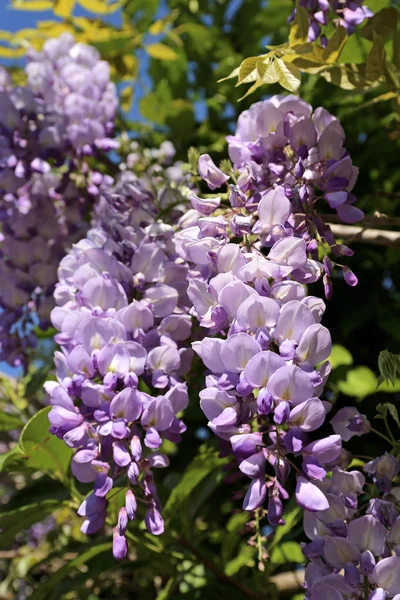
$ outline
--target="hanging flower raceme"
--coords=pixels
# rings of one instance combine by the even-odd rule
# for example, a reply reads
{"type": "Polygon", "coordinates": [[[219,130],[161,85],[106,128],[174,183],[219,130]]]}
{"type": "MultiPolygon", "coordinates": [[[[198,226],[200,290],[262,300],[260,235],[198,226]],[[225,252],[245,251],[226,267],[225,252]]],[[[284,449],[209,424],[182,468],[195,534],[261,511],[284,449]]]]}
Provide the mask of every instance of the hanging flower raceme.
{"type": "Polygon", "coordinates": [[[27,87],[14,87],[6,71],[0,72],[0,132],[2,143],[0,162],[0,216],[2,224],[2,237],[0,249],[1,296],[0,301],[0,359],[14,366],[22,365],[27,369],[29,349],[36,345],[35,327],[46,329],[49,324],[49,314],[53,304],[52,296],[57,278],[55,265],[74,241],[82,237],[86,232],[93,198],[114,181],[110,177],[91,171],[82,154],[112,147],[115,143],[105,136],[112,132],[112,121],[115,116],[116,98],[114,86],[110,83],[107,63],[100,61],[96,49],[80,44],[74,44],[71,36],[67,35],[55,40],[46,41],[42,54],[35,54],[36,62],[29,62],[26,68],[28,79],[27,87]],[[86,113],[75,114],[73,107],[86,106],[86,113]],[[85,137],[83,131],[91,131],[85,137]],[[87,104],[81,99],[87,97],[87,104]]]}
{"type": "MultiPolygon", "coordinates": [[[[367,19],[371,18],[374,13],[364,4],[364,0],[299,0],[298,4],[307,10],[309,20],[308,41],[315,41],[320,35],[322,44],[325,47],[327,41],[322,29],[332,22],[345,28],[348,35],[353,34],[357,25],[361,24],[367,19]]],[[[296,13],[296,8],[290,17],[289,21],[293,21],[296,13]]]]}
{"type": "Polygon", "coordinates": [[[82,43],[75,43],[72,35],[65,33],[58,38],[46,41],[41,52],[30,51],[26,69],[29,86],[33,93],[42,99],[46,108],[60,118],[52,134],[58,136],[62,139],[66,137],[75,150],[85,153],[92,153],[94,148],[108,149],[115,146],[115,142],[111,139],[118,102],[115,85],[110,81],[110,66],[106,61],[100,60],[99,52],[93,47],[82,43]]]}
{"type": "Polygon", "coordinates": [[[190,265],[188,294],[193,306],[191,311],[211,336],[192,345],[208,370],[205,389],[200,393],[200,404],[212,430],[221,438],[230,441],[240,469],[251,481],[244,503],[244,509],[253,510],[268,501],[268,521],[275,526],[281,521],[286,480],[292,468],[296,469],[297,484],[296,497],[299,505],[312,511],[328,509],[329,502],[316,483],[324,478],[340,458],[342,441],[339,434],[314,440],[332,405],[320,398],[330,370],[331,335],[320,322],[326,306],[321,299],[307,295],[305,284],[315,282],[324,273],[324,265],[316,260],[316,252],[322,240],[318,230],[321,222],[315,207],[321,196],[342,192],[351,203],[350,190],[357,174],[342,145],[344,136],[339,122],[321,108],[311,121],[311,107],[298,98],[279,97],[257,104],[240,116],[236,136],[228,138],[231,158],[238,169],[236,183],[229,185],[229,176],[219,169],[207,154],[199,158],[199,173],[212,190],[228,185],[228,194],[212,197],[189,196],[194,210],[185,216],[182,230],[175,237],[176,250],[190,265]],[[328,133],[318,147],[324,127],[328,133]],[[328,144],[331,148],[328,160],[328,144]],[[317,196],[317,184],[321,191],[317,196]]]}
{"type": "Polygon", "coordinates": [[[365,500],[367,489],[365,476],[357,470],[346,471],[335,467],[331,478],[320,481],[318,486],[329,502],[329,508],[314,512],[304,511],[304,529],[307,536],[311,541],[303,546],[303,552],[310,561],[307,566],[305,576],[306,598],[312,600],[318,600],[322,597],[334,600],[356,600],[362,598],[373,600],[384,600],[388,598],[400,599],[400,513],[398,509],[398,488],[392,489],[392,483],[400,469],[400,465],[394,456],[386,454],[365,465],[364,470],[377,484],[381,497],[373,497],[366,505],[365,500]]]}
{"type": "Polygon", "coordinates": [[[168,457],[159,451],[163,438],[178,443],[186,427],[178,415],[188,404],[187,386],[183,378],[190,368],[192,353],[187,341],[191,334],[191,320],[186,290],[187,264],[175,254],[172,238],[175,229],[156,218],[162,207],[180,217],[185,206],[179,187],[168,179],[168,170],[154,167],[152,182],[147,172],[142,178],[129,171],[124,172],[113,190],[101,198],[97,208],[97,226],[61,261],[55,297],[58,306],[52,311],[51,320],[58,331],[56,338],[62,349],[55,357],[58,381],[45,384],[53,407],[49,415],[51,431],[76,450],[72,463],[72,473],[83,483],[94,482],[94,490],[80,506],[78,513],[85,518],[81,531],[90,534],[98,530],[106,520],[106,497],[116,479],[126,487],[125,506],[121,509],[114,533],[113,549],[115,558],[123,558],[127,554],[126,530],[129,519],[135,519],[138,501],[144,503],[146,528],[153,534],[160,535],[164,526],[152,469],[168,466],[168,457]]]}

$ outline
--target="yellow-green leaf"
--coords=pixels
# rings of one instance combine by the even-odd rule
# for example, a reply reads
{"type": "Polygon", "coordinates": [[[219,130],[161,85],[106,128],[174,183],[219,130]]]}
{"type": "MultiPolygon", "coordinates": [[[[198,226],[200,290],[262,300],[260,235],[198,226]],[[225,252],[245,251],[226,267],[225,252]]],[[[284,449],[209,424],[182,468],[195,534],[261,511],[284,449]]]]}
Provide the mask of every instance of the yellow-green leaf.
{"type": "Polygon", "coordinates": [[[237,85],[248,83],[256,81],[258,77],[257,68],[257,63],[260,57],[250,57],[244,60],[241,64],[239,68],[238,81],[237,85]]]}
{"type": "Polygon", "coordinates": [[[384,38],[393,33],[397,28],[397,24],[399,12],[395,7],[387,7],[378,12],[370,19],[368,21],[361,31],[363,36],[372,41],[374,33],[379,35],[384,38]]]}
{"type": "Polygon", "coordinates": [[[283,87],[289,91],[293,92],[297,91],[300,85],[301,79],[301,72],[299,68],[292,64],[284,62],[281,58],[275,58],[275,62],[274,66],[279,82],[283,87]]]}
{"type": "Polygon", "coordinates": [[[308,36],[309,23],[308,14],[305,8],[297,4],[296,9],[296,13],[295,18],[291,27],[289,37],[289,45],[292,47],[297,44],[301,44],[307,42],[308,36]]]}
{"type": "Polygon", "coordinates": [[[263,81],[261,79],[257,79],[257,80],[247,91],[239,100],[240,101],[247,97],[262,85],[263,85],[263,81]]]}
{"type": "Polygon", "coordinates": [[[161,60],[165,60],[169,61],[176,60],[179,56],[171,47],[161,43],[155,43],[150,45],[146,46],[146,50],[149,55],[153,58],[161,60]]]}
{"type": "Polygon", "coordinates": [[[71,15],[74,8],[75,2],[75,0],[55,0],[54,10],[54,14],[62,18],[69,18],[71,15]]]}
{"type": "Polygon", "coordinates": [[[5,58],[18,58],[24,56],[25,52],[27,51],[23,48],[14,48],[2,46],[0,46],[0,57],[5,58]]]}
{"type": "Polygon", "coordinates": [[[327,46],[324,49],[322,53],[322,60],[327,63],[332,64],[336,62],[346,42],[347,38],[347,33],[344,27],[340,26],[336,28],[334,35],[328,40],[327,46]]]}
{"type": "Polygon", "coordinates": [[[366,80],[373,82],[377,81],[383,75],[386,56],[383,40],[378,34],[374,33],[373,40],[373,44],[367,59],[366,68],[366,80]]]}
{"type": "Polygon", "coordinates": [[[284,565],[291,562],[296,563],[304,563],[304,556],[300,546],[297,542],[289,541],[275,547],[271,554],[270,559],[273,564],[284,565]]]}
{"type": "Polygon", "coordinates": [[[49,0],[15,0],[12,4],[12,8],[18,10],[29,10],[36,11],[53,10],[53,2],[49,0]]]}
{"type": "Polygon", "coordinates": [[[237,67],[227,76],[218,80],[218,83],[224,82],[225,81],[239,76],[240,67],[237,67]]]}
{"type": "Polygon", "coordinates": [[[328,359],[331,363],[332,370],[340,366],[345,365],[353,365],[353,359],[351,353],[343,346],[337,344],[333,344],[331,354],[328,359]]]}
{"type": "Polygon", "coordinates": [[[365,65],[361,64],[359,65],[346,63],[345,65],[335,66],[321,73],[322,77],[331,83],[346,90],[362,90],[371,86],[367,84],[365,78],[365,65]]]}
{"type": "Polygon", "coordinates": [[[102,15],[106,15],[111,14],[117,11],[124,4],[124,0],[119,0],[111,4],[106,0],[76,0],[81,7],[90,12],[95,13],[102,15]]]}
{"type": "Polygon", "coordinates": [[[133,96],[133,90],[132,86],[128,86],[123,89],[120,94],[120,100],[121,100],[120,104],[122,109],[126,112],[130,110],[132,102],[133,96]]]}
{"type": "Polygon", "coordinates": [[[279,76],[275,68],[275,64],[274,60],[269,59],[264,61],[257,61],[257,70],[259,77],[263,83],[267,84],[271,84],[275,83],[279,81],[279,76]]]}

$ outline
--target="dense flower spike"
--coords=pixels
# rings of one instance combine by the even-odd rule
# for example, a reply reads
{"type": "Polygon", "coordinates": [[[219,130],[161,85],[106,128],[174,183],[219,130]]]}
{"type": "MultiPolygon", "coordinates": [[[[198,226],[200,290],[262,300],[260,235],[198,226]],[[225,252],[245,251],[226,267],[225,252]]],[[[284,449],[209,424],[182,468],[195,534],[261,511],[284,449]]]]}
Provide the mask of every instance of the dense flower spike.
{"type": "Polygon", "coordinates": [[[41,98],[48,109],[55,114],[58,118],[50,137],[62,139],[66,137],[74,149],[91,154],[93,147],[105,149],[116,146],[109,136],[113,130],[113,125],[118,103],[115,86],[110,80],[110,68],[108,62],[100,60],[99,52],[93,47],[80,43],[75,43],[72,35],[65,33],[57,39],[51,39],[45,42],[42,53],[30,51],[26,72],[30,89],[41,98]]]}
{"type": "MultiPolygon", "coordinates": [[[[283,487],[296,459],[297,495],[298,505],[311,511],[328,510],[329,503],[323,491],[317,485],[336,464],[341,454],[341,437],[337,434],[321,439],[314,439],[332,405],[320,397],[330,370],[331,337],[329,332],[320,322],[326,307],[321,299],[308,295],[304,284],[312,283],[332,269],[316,260],[318,246],[328,239],[333,249],[337,249],[331,234],[316,212],[317,203],[323,199],[340,212],[343,205],[352,210],[355,199],[350,193],[357,174],[343,146],[344,134],[339,122],[322,108],[312,113],[312,108],[298,97],[277,97],[254,105],[240,116],[236,134],[228,138],[230,156],[237,170],[227,193],[212,198],[190,195],[193,211],[191,220],[186,216],[185,227],[174,236],[177,253],[192,266],[189,276],[188,295],[193,305],[192,312],[210,335],[191,345],[208,370],[205,389],[200,392],[200,404],[212,430],[221,438],[230,441],[240,469],[251,481],[243,506],[249,511],[268,503],[268,520],[272,526],[280,523],[287,493],[283,487]],[[334,195],[341,194],[340,206],[335,204],[334,195]]],[[[199,172],[212,190],[227,184],[229,179],[206,154],[199,159],[199,172]]],[[[354,435],[363,433],[368,425],[351,417],[354,435]]],[[[347,426],[338,420],[338,428],[347,426]]]]}
{"type": "MultiPolygon", "coordinates": [[[[126,488],[125,508],[121,509],[113,538],[113,551],[116,559],[122,559],[127,553],[126,531],[129,519],[135,519],[138,501],[146,506],[145,521],[147,529],[155,535],[162,534],[164,526],[153,476],[153,469],[167,467],[170,459],[159,450],[163,439],[178,443],[186,427],[178,415],[188,404],[188,392],[183,377],[189,370],[193,353],[187,341],[191,334],[191,319],[186,291],[187,265],[175,252],[172,242],[173,226],[157,219],[157,214],[164,209],[179,218],[186,206],[180,188],[184,186],[185,176],[178,163],[163,169],[147,156],[147,172],[141,178],[126,169],[112,190],[101,198],[96,210],[97,224],[60,263],[55,298],[58,306],[51,313],[52,323],[59,332],[55,338],[63,350],[55,355],[58,381],[45,384],[53,407],[49,415],[52,433],[77,450],[72,462],[72,473],[83,483],[94,482],[94,492],[80,505],[79,514],[86,517],[81,530],[90,535],[105,523],[107,495],[118,477],[126,488]]],[[[173,154],[169,148],[165,158],[173,154]]],[[[135,162],[132,152],[129,161],[135,162]]],[[[154,158],[162,155],[153,152],[154,158]]]]}
{"type": "MultiPolygon", "coordinates": [[[[307,10],[309,17],[308,41],[315,41],[320,35],[322,44],[326,46],[326,39],[324,35],[321,35],[323,28],[332,21],[337,25],[344,27],[349,35],[353,34],[357,25],[361,24],[367,19],[371,18],[374,13],[364,4],[364,0],[299,0],[299,5],[307,10]]],[[[296,11],[294,10],[290,20],[294,19],[296,11]]]]}
{"type": "Polygon", "coordinates": [[[0,88],[0,132],[2,143],[0,166],[0,217],[3,224],[0,266],[1,279],[0,358],[13,366],[22,365],[26,368],[28,359],[27,350],[36,343],[35,327],[47,328],[56,278],[56,264],[73,242],[85,234],[92,199],[103,188],[112,182],[112,178],[90,170],[82,155],[113,147],[115,143],[107,137],[112,132],[117,103],[115,88],[109,79],[109,66],[100,60],[96,49],[82,44],[75,44],[71,35],[64,35],[59,38],[45,42],[42,54],[32,53],[26,69],[28,81],[27,88],[13,87],[6,72],[1,71],[0,88]]]}
{"type": "Polygon", "coordinates": [[[383,477],[378,484],[382,493],[382,498],[374,497],[365,506],[365,498],[360,502],[361,495],[367,493],[366,479],[362,473],[356,470],[346,471],[338,467],[333,470],[331,478],[318,482],[318,487],[329,501],[329,509],[314,512],[304,511],[304,529],[307,536],[311,541],[303,546],[303,552],[310,561],[306,569],[306,599],[319,600],[322,596],[338,600],[368,598],[373,600],[397,597],[400,590],[400,513],[398,509],[398,488],[391,490],[392,482],[400,467],[399,463],[393,456],[384,455],[364,467],[364,471],[375,478],[379,472],[383,477]]]}

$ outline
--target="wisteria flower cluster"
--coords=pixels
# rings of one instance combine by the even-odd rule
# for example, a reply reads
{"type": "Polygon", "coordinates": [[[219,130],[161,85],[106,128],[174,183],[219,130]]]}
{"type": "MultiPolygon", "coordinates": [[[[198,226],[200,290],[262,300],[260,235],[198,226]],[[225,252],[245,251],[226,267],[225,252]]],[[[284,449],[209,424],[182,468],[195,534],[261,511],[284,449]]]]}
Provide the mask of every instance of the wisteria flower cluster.
{"type": "Polygon", "coordinates": [[[1,277],[0,358],[15,366],[22,365],[26,370],[28,362],[28,349],[36,344],[35,327],[47,328],[56,278],[56,265],[74,241],[82,237],[87,229],[92,201],[99,191],[112,183],[112,178],[99,172],[92,171],[84,159],[84,154],[93,154],[98,148],[108,149],[116,144],[106,136],[112,133],[117,104],[116,87],[110,82],[109,65],[100,59],[96,49],[82,44],[74,44],[72,36],[65,35],[44,44],[43,52],[32,56],[26,67],[28,82],[27,87],[14,87],[6,71],[0,72],[0,134],[2,147],[0,161],[0,216],[2,223],[2,236],[0,266],[1,277]]]}
{"type": "MultiPolygon", "coordinates": [[[[321,427],[331,407],[330,403],[320,399],[330,368],[331,337],[329,332],[320,322],[326,306],[321,299],[307,295],[305,284],[314,282],[324,274],[326,288],[330,286],[327,261],[323,264],[314,259],[322,236],[318,233],[327,229],[316,212],[316,203],[323,198],[344,217],[354,211],[360,216],[350,191],[358,174],[343,146],[343,131],[338,121],[323,109],[317,109],[311,120],[312,108],[300,99],[289,96],[258,103],[240,116],[236,135],[228,138],[230,156],[238,170],[236,180],[222,197],[189,196],[195,213],[184,229],[175,235],[175,245],[180,256],[190,264],[188,295],[193,305],[192,312],[211,335],[191,344],[207,368],[206,387],[200,394],[200,404],[212,430],[221,438],[230,441],[241,471],[252,480],[243,505],[248,511],[262,506],[268,497],[268,521],[276,526],[282,518],[285,482],[291,470],[293,457],[302,457],[301,470],[297,469],[296,498],[301,507],[314,511],[328,509],[329,503],[316,483],[340,460],[342,439],[338,434],[317,440],[308,436],[321,427]],[[343,200],[339,207],[335,202],[339,197],[343,200]]],[[[199,158],[199,173],[212,190],[228,184],[229,177],[216,166],[207,154],[199,158]]],[[[351,285],[357,282],[349,270],[345,276],[351,285]]]]}
{"type": "Polygon", "coordinates": [[[364,470],[378,486],[379,494],[371,499],[365,507],[366,480],[364,475],[357,470],[347,471],[337,468],[333,470],[331,478],[322,480],[318,485],[329,502],[329,507],[323,510],[314,512],[304,511],[304,529],[307,536],[311,541],[303,546],[303,552],[310,561],[306,569],[306,598],[317,600],[323,597],[329,600],[335,600],[367,598],[371,600],[400,599],[400,513],[398,509],[398,488],[392,490],[392,482],[400,470],[400,464],[393,455],[385,454],[365,465],[364,470]]]}
{"type": "Polygon", "coordinates": [[[106,497],[116,480],[121,480],[126,488],[125,505],[120,511],[114,534],[113,550],[115,558],[120,559],[127,555],[126,531],[129,519],[136,518],[137,499],[146,506],[145,523],[149,532],[159,536],[164,528],[160,503],[154,482],[152,469],[168,466],[168,457],[159,450],[163,438],[178,443],[186,427],[178,415],[188,405],[188,392],[183,377],[190,369],[193,352],[188,344],[192,326],[186,289],[188,266],[176,253],[172,241],[174,227],[157,218],[162,208],[175,207],[167,212],[181,218],[185,203],[176,181],[180,167],[176,165],[174,182],[168,178],[172,165],[163,170],[160,165],[140,177],[126,170],[114,188],[102,197],[96,208],[97,222],[86,238],[80,241],[60,263],[59,280],[55,292],[56,307],[51,314],[53,324],[59,332],[55,338],[63,350],[55,356],[58,381],[45,384],[51,398],[50,431],[76,450],[72,463],[72,473],[83,483],[94,482],[94,491],[80,506],[78,513],[85,518],[81,531],[89,534],[98,530],[106,520],[106,497]]]}
{"type": "MultiPolygon", "coordinates": [[[[323,30],[322,28],[327,26],[331,20],[337,25],[344,27],[349,35],[353,34],[357,25],[361,24],[367,19],[371,18],[374,13],[364,4],[364,0],[300,0],[299,5],[307,10],[309,17],[308,41],[313,41],[318,38],[323,30]]],[[[326,44],[326,38],[323,34],[321,38],[322,44],[326,44]]],[[[294,10],[290,20],[293,20],[296,11],[294,10]]]]}

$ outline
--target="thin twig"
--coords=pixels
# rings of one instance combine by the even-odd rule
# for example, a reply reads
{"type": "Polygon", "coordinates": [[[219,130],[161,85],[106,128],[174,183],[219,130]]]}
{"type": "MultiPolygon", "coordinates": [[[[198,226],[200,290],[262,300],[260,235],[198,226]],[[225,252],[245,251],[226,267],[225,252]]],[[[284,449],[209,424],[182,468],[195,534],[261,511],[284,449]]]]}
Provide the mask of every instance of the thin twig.
{"type": "Polygon", "coordinates": [[[359,226],[339,225],[328,223],[335,237],[343,239],[349,242],[358,242],[384,246],[400,246],[400,232],[394,231],[374,229],[364,228],[359,226]]]}

